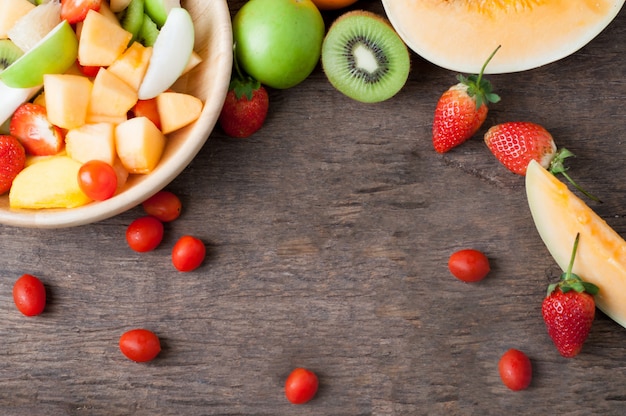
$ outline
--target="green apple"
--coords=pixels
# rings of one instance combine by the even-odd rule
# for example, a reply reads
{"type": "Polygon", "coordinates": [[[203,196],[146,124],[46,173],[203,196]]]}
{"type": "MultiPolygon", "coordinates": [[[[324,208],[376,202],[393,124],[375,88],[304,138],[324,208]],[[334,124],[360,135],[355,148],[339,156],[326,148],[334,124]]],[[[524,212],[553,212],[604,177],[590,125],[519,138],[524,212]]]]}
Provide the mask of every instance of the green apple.
{"type": "Polygon", "coordinates": [[[145,0],[145,10],[147,14],[159,27],[163,26],[165,22],[170,11],[174,8],[181,8],[180,0],[145,0]]]}
{"type": "Polygon", "coordinates": [[[195,39],[195,33],[192,18],[186,9],[179,7],[171,10],[153,45],[152,55],[149,64],[138,91],[138,98],[143,100],[153,98],[170,87],[181,75],[185,70],[192,55],[195,39]]]}
{"type": "Polygon", "coordinates": [[[76,62],[78,47],[78,40],[74,31],[68,22],[64,20],[53,29],[32,48],[6,68],[0,75],[0,79],[9,87],[18,88],[30,88],[43,84],[43,74],[63,73],[76,62]]]}
{"type": "Polygon", "coordinates": [[[293,87],[306,79],[314,69],[319,61],[325,30],[325,25],[322,15],[311,0],[251,0],[238,11],[233,20],[233,35],[236,48],[236,59],[242,69],[248,74],[262,83],[273,88],[282,89],[293,87]]]}

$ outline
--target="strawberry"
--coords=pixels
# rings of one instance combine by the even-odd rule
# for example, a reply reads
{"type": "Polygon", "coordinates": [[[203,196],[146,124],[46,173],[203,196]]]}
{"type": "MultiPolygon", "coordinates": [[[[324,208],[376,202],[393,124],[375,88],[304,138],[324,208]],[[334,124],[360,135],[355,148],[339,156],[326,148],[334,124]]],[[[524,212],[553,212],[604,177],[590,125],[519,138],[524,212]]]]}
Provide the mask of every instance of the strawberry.
{"type": "Polygon", "coordinates": [[[62,131],[59,127],[55,126],[48,120],[47,115],[46,108],[42,105],[31,103],[24,103],[14,113],[10,122],[10,134],[17,138],[24,147],[28,154],[41,156],[44,155],[53,155],[61,151],[64,145],[64,136],[62,131]]]}
{"type": "Polygon", "coordinates": [[[485,121],[488,111],[487,103],[497,103],[501,98],[492,91],[491,83],[483,77],[484,69],[500,47],[499,45],[484,64],[479,74],[466,77],[460,74],[457,78],[459,82],[443,93],[436,105],[432,130],[433,146],[437,152],[444,153],[470,139],[479,129],[485,121]]]}
{"type": "Polygon", "coordinates": [[[566,158],[574,156],[572,152],[564,148],[558,150],[551,134],[542,126],[531,122],[507,122],[493,126],[484,134],[484,142],[493,154],[507,169],[519,175],[525,176],[528,164],[534,159],[553,174],[561,174],[576,188],[592,200],[600,202],[598,198],[590,194],[575,183],[567,173],[563,162],[566,158]]]}
{"type": "Polygon", "coordinates": [[[219,123],[223,131],[231,137],[242,138],[248,137],[261,128],[265,121],[269,107],[269,98],[266,89],[256,80],[249,76],[243,74],[239,67],[236,59],[233,59],[234,67],[233,74],[227,95],[219,117],[219,123]]]}
{"type": "Polygon", "coordinates": [[[71,24],[80,22],[84,20],[89,10],[99,11],[103,0],[61,0],[61,19],[66,20],[71,24]]]}
{"type": "Polygon", "coordinates": [[[570,262],[567,271],[561,275],[559,282],[549,285],[547,294],[542,303],[542,315],[549,335],[562,357],[570,358],[575,356],[581,351],[582,347],[590,332],[595,315],[595,304],[594,295],[600,290],[594,284],[584,281],[578,276],[571,272],[579,240],[579,236],[577,233],[570,262]]]}
{"type": "Polygon", "coordinates": [[[8,135],[0,135],[0,195],[6,193],[11,187],[13,180],[24,167],[26,158],[24,148],[15,137],[8,135]]]}

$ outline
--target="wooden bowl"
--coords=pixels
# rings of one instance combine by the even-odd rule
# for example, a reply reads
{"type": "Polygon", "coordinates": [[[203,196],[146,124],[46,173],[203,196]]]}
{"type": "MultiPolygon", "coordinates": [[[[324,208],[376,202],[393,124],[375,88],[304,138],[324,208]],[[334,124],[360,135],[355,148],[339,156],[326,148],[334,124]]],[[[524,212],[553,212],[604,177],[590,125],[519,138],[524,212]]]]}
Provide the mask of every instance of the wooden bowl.
{"type": "Polygon", "coordinates": [[[146,175],[131,175],[125,187],[113,197],[105,201],[92,203],[78,208],[66,209],[16,210],[9,207],[8,193],[0,196],[0,223],[16,227],[57,228],[75,226],[96,222],[119,214],[139,204],[149,197],[163,188],[184,170],[204,145],[216,123],[228,89],[232,66],[232,29],[229,9],[226,0],[183,0],[182,4],[191,14],[195,27],[195,50],[203,59],[202,63],[180,79],[173,88],[177,91],[191,93],[204,101],[204,107],[200,118],[191,125],[168,135],[168,141],[160,163],[154,171],[146,175]]]}

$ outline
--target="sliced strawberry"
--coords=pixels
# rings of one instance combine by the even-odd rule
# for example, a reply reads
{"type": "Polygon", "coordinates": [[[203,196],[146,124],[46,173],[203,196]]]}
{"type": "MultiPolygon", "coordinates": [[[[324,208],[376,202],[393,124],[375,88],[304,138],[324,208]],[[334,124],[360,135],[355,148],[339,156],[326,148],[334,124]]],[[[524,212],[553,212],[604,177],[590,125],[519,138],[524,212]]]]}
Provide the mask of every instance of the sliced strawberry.
{"type": "Polygon", "coordinates": [[[101,67],[99,66],[87,66],[81,65],[77,58],[76,63],[76,65],[82,74],[88,77],[93,78],[96,76],[99,71],[101,67]]]}
{"type": "Polygon", "coordinates": [[[57,154],[63,149],[64,143],[64,138],[63,131],[48,120],[47,115],[46,108],[42,105],[31,103],[25,103],[16,110],[10,122],[10,134],[18,139],[23,146],[28,154],[40,156],[57,154]]]}
{"type": "Polygon", "coordinates": [[[0,135],[0,194],[6,193],[11,187],[13,181],[17,174],[25,167],[25,150],[18,140],[14,137],[9,135],[0,135]]]}
{"type": "Polygon", "coordinates": [[[66,20],[71,24],[80,22],[84,20],[89,10],[99,11],[103,0],[61,0],[61,19],[66,20]]]}

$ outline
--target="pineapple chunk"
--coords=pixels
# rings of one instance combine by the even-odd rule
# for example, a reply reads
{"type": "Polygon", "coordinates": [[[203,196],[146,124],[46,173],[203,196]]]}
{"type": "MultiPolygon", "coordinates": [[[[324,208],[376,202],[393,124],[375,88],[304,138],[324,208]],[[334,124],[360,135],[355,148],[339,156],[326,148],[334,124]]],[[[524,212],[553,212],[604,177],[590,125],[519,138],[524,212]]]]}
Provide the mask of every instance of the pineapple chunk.
{"type": "Polygon", "coordinates": [[[161,129],[164,134],[167,134],[191,123],[199,117],[202,111],[203,105],[202,101],[198,98],[189,94],[173,92],[165,92],[160,94],[156,98],[158,111],[161,124],[161,129]]]}
{"type": "Polygon", "coordinates": [[[114,62],[108,67],[109,71],[121,79],[136,90],[138,90],[148,67],[151,55],[152,55],[152,47],[147,47],[138,42],[133,42],[123,54],[114,62]]]}
{"type": "Polygon", "coordinates": [[[115,143],[118,156],[123,165],[129,173],[140,174],[150,173],[156,166],[161,158],[166,141],[165,135],[146,117],[134,117],[116,126],[115,133],[115,143]]]}
{"type": "Polygon", "coordinates": [[[82,126],[86,122],[87,111],[93,84],[89,79],[83,76],[67,74],[44,74],[45,106],[47,110],[48,118],[53,124],[62,128],[70,129],[82,126]]]}
{"type": "Polygon", "coordinates": [[[4,39],[8,38],[8,32],[21,17],[25,15],[33,9],[36,6],[27,0],[0,0],[0,9],[2,12],[0,15],[0,39],[4,39]]]}
{"type": "Polygon", "coordinates": [[[138,99],[136,90],[105,68],[101,68],[98,73],[93,82],[93,89],[92,89],[88,112],[91,114],[118,117],[126,116],[127,112],[134,106],[138,99]]]}
{"type": "Polygon", "coordinates": [[[132,38],[132,34],[105,16],[91,9],[87,14],[82,26],[80,33],[78,52],[78,59],[81,65],[88,66],[109,66],[124,52],[132,38]]]}
{"type": "Polygon", "coordinates": [[[112,166],[116,159],[115,140],[114,136],[115,126],[110,123],[99,123],[95,124],[86,124],[75,129],[68,130],[65,137],[66,143],[66,151],[68,156],[81,163],[85,163],[91,160],[101,160],[112,166]]]}
{"type": "MultiPolygon", "coordinates": [[[[41,4],[35,7],[16,21],[14,25],[8,29],[8,37],[19,47],[25,52],[31,49],[61,22],[60,13],[61,6],[59,2],[51,2],[41,4]]],[[[3,15],[4,10],[0,7],[3,15]]]]}
{"type": "Polygon", "coordinates": [[[52,156],[45,159],[29,165],[20,172],[16,177],[9,192],[9,203],[11,208],[43,209],[48,208],[72,208],[84,205],[92,201],[81,190],[78,183],[78,174],[81,164],[67,156],[52,156]]]}

